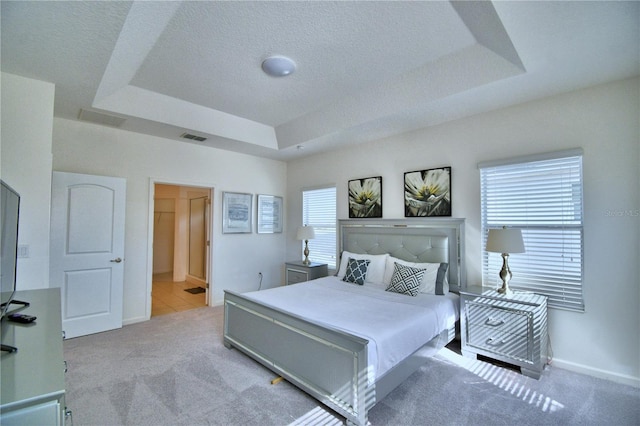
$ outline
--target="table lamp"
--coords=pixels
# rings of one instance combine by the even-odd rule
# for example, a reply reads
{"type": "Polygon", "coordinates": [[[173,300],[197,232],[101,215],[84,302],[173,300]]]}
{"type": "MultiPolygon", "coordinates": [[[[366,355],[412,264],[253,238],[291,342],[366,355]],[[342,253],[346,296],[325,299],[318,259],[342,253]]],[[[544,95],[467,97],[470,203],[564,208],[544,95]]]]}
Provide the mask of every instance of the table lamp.
{"type": "Polygon", "coordinates": [[[503,265],[499,275],[502,280],[502,286],[497,291],[510,297],[513,293],[509,286],[509,282],[512,278],[512,274],[508,264],[509,253],[521,253],[525,252],[521,229],[509,229],[504,227],[501,229],[489,229],[486,245],[486,250],[489,252],[501,253],[503,261],[503,265]]]}
{"type": "Polygon", "coordinates": [[[305,242],[305,246],[304,251],[305,259],[303,260],[303,264],[308,265],[311,263],[308,257],[309,253],[308,244],[308,240],[315,238],[315,234],[313,226],[300,226],[297,231],[297,240],[302,240],[305,242]]]}

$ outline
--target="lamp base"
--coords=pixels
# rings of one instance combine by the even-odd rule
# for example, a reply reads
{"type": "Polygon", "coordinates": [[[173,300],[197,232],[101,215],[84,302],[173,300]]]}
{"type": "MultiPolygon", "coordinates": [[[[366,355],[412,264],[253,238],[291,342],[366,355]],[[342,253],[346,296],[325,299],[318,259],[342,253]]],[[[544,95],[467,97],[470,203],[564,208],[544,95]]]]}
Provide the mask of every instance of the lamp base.
{"type": "Polygon", "coordinates": [[[309,265],[311,262],[308,257],[309,253],[308,244],[308,240],[305,240],[305,247],[304,252],[305,258],[302,263],[305,265],[309,265]]]}
{"type": "Polygon", "coordinates": [[[512,273],[511,272],[508,264],[508,260],[509,254],[507,253],[502,253],[503,265],[499,275],[502,281],[502,287],[497,289],[497,292],[506,296],[512,296],[513,292],[509,286],[509,282],[512,277],[512,273]]]}
{"type": "Polygon", "coordinates": [[[506,296],[511,296],[514,294],[513,290],[509,287],[507,282],[503,282],[503,286],[502,287],[497,289],[497,292],[506,296]]]}

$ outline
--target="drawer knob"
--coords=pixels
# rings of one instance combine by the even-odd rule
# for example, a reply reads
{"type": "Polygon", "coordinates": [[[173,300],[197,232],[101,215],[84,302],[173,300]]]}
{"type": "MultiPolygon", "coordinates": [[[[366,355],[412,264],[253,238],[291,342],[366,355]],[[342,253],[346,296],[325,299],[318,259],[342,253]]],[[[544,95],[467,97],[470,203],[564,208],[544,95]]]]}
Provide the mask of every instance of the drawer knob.
{"type": "Polygon", "coordinates": [[[495,319],[491,317],[488,317],[485,322],[486,325],[494,327],[500,326],[504,324],[506,322],[503,320],[495,319]]]}

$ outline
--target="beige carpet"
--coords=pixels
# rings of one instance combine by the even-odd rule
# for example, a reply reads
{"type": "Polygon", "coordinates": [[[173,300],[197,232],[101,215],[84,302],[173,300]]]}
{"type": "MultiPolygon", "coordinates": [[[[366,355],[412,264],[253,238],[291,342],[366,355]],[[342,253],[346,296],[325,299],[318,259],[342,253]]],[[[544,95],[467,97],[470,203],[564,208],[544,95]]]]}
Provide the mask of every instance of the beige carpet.
{"type": "MultiPolygon", "coordinates": [[[[67,406],[73,413],[73,426],[94,425],[315,425],[341,424],[345,419],[335,416],[304,393],[285,381],[271,385],[274,374],[238,351],[225,348],[222,341],[223,307],[207,307],[158,317],[146,322],[127,326],[122,329],[64,341],[64,348],[69,370],[67,374],[67,406]]],[[[374,425],[640,425],[640,389],[630,387],[554,368],[546,368],[540,380],[527,378],[514,371],[477,361],[472,362],[449,350],[445,349],[370,410],[369,421],[374,425]]]]}

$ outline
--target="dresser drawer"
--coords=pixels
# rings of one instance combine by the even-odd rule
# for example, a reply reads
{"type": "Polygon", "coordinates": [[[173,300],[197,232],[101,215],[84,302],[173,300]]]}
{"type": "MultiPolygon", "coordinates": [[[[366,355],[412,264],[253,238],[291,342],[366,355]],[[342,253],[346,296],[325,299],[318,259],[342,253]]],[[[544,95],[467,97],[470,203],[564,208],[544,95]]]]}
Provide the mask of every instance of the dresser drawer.
{"type": "Polygon", "coordinates": [[[482,327],[499,332],[505,332],[516,335],[526,337],[528,329],[530,318],[527,312],[519,311],[501,307],[488,305],[480,303],[468,302],[466,306],[467,310],[467,320],[471,328],[482,327]]]}

